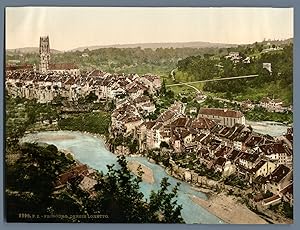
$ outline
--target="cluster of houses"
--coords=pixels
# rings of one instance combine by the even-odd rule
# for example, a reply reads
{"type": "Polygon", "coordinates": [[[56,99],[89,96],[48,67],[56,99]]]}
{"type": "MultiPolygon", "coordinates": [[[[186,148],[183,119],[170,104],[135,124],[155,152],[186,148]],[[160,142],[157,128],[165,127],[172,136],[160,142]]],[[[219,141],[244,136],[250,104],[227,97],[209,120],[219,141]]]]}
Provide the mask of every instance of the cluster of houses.
{"type": "Polygon", "coordinates": [[[80,97],[84,97],[93,92],[97,97],[97,101],[113,99],[123,95],[129,95],[133,98],[139,97],[146,91],[151,94],[161,87],[161,83],[158,76],[146,75],[140,77],[136,74],[131,74],[127,75],[123,74],[112,74],[104,72],[98,70],[94,70],[85,75],[76,76],[65,72],[53,72],[45,74],[27,69],[17,70],[6,69],[6,81],[5,83],[8,94],[13,97],[23,97],[29,99],[37,99],[38,102],[43,103],[51,102],[55,98],[59,96],[65,98],[70,101],[77,101],[80,97]]]}
{"type": "Polygon", "coordinates": [[[123,99],[116,100],[116,109],[112,112],[111,119],[111,131],[115,134],[119,133],[122,134],[128,134],[132,133],[135,128],[144,122],[144,117],[155,111],[155,104],[151,100],[149,96],[142,94],[133,94],[123,99]]]}
{"type": "Polygon", "coordinates": [[[95,193],[94,186],[98,183],[97,180],[98,175],[97,174],[96,170],[90,168],[86,165],[85,164],[75,163],[70,169],[63,173],[59,175],[58,176],[54,184],[55,185],[55,189],[54,194],[60,194],[63,190],[67,188],[71,188],[72,184],[77,184],[79,188],[88,193],[92,196],[96,194],[95,193]]]}
{"type": "Polygon", "coordinates": [[[225,57],[225,58],[230,60],[234,63],[236,64],[237,63],[242,62],[246,64],[252,63],[251,62],[251,58],[249,57],[243,58],[240,54],[239,52],[231,52],[226,56],[225,57]]]}
{"type": "Polygon", "coordinates": [[[141,121],[135,124],[135,128],[131,127],[131,131],[138,140],[140,151],[161,148],[163,142],[167,143],[172,154],[196,154],[198,159],[208,168],[227,176],[231,174],[237,175],[262,192],[270,191],[274,194],[273,198],[267,202],[269,204],[282,199],[283,196],[292,206],[293,200],[291,186],[292,188],[293,150],[293,132],[289,130],[287,134],[276,137],[255,133],[252,128],[245,125],[245,119],[243,114],[237,111],[216,109],[200,109],[199,113],[197,118],[188,117],[182,113],[183,104],[179,103],[175,103],[171,108],[163,113],[155,121],[141,121]]]}
{"type": "Polygon", "coordinates": [[[264,108],[268,111],[273,112],[282,112],[291,111],[292,109],[291,105],[290,107],[283,106],[283,102],[279,99],[270,99],[269,97],[265,97],[263,98],[262,98],[259,105],[264,108]]]}

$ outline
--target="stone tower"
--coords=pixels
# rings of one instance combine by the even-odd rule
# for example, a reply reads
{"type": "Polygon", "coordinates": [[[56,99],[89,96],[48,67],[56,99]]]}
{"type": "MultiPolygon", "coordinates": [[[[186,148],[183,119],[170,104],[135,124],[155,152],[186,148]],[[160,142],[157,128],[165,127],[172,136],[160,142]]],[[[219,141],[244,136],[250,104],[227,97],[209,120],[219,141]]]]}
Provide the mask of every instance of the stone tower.
{"type": "Polygon", "coordinates": [[[40,36],[39,52],[40,56],[40,60],[39,71],[43,73],[45,73],[49,70],[48,69],[50,61],[50,51],[49,36],[42,36],[41,38],[40,36]]]}

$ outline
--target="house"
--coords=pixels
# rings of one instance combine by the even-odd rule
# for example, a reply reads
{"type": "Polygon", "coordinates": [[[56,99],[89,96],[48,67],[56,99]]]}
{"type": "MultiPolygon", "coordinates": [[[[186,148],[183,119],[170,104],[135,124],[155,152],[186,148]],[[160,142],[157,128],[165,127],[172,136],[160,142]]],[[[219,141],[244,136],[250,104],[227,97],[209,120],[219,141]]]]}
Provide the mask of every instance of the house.
{"type": "Polygon", "coordinates": [[[268,191],[272,192],[274,194],[279,194],[281,190],[282,190],[288,185],[292,182],[292,173],[291,169],[283,165],[280,165],[276,167],[276,168],[270,175],[266,177],[266,181],[264,185],[265,192],[268,191]]]}
{"type": "Polygon", "coordinates": [[[97,183],[97,180],[93,179],[89,177],[85,176],[81,182],[80,181],[79,188],[80,188],[85,191],[89,191],[88,192],[92,190],[97,183]]]}
{"type": "Polygon", "coordinates": [[[230,155],[230,154],[233,150],[233,148],[227,146],[223,146],[221,147],[214,153],[214,157],[218,158],[221,157],[225,157],[225,158],[230,155]]]}
{"type": "Polygon", "coordinates": [[[293,206],[294,201],[293,196],[293,183],[292,183],[288,185],[280,191],[280,193],[283,199],[283,201],[287,202],[291,205],[289,206],[293,206]]]}
{"type": "Polygon", "coordinates": [[[181,137],[184,144],[187,144],[192,142],[192,133],[190,131],[186,130],[183,130],[179,132],[181,137]]]}
{"type": "Polygon", "coordinates": [[[203,140],[210,134],[206,133],[198,133],[195,137],[194,135],[193,142],[194,142],[198,143],[200,146],[200,142],[202,142],[202,140],[203,140]]]}
{"type": "Polygon", "coordinates": [[[268,206],[275,205],[281,203],[281,199],[280,195],[276,194],[277,195],[274,195],[265,199],[261,200],[263,201],[261,202],[264,207],[270,207],[268,206]]]}
{"type": "Polygon", "coordinates": [[[245,110],[249,110],[254,108],[255,106],[252,102],[252,101],[248,99],[244,101],[243,101],[241,105],[243,109],[244,108],[245,110]]]}
{"type": "Polygon", "coordinates": [[[231,52],[226,56],[225,57],[226,59],[230,59],[232,62],[237,63],[241,60],[239,59],[242,59],[242,57],[241,57],[239,52],[231,52]]]}
{"type": "Polygon", "coordinates": [[[149,97],[144,95],[143,95],[139,97],[138,97],[133,100],[133,102],[137,107],[138,105],[138,107],[151,102],[149,97]]]}
{"type": "Polygon", "coordinates": [[[171,144],[173,148],[176,153],[182,152],[183,148],[181,139],[179,133],[175,132],[172,136],[170,140],[170,144],[171,144]]]}
{"type": "Polygon", "coordinates": [[[247,168],[242,169],[243,173],[244,171],[245,176],[251,185],[258,177],[263,177],[263,178],[269,175],[275,170],[276,166],[275,164],[268,160],[264,160],[262,159],[256,162],[254,166],[251,169],[247,168]]]}
{"type": "Polygon", "coordinates": [[[192,120],[191,125],[190,123],[190,128],[197,130],[198,132],[205,133],[209,133],[210,131],[216,124],[217,123],[212,120],[207,118],[198,117],[198,118],[192,120]]]}
{"type": "Polygon", "coordinates": [[[215,160],[214,165],[215,166],[213,166],[216,172],[220,172],[222,173],[224,169],[226,161],[226,158],[224,157],[219,157],[215,160]]]}
{"type": "Polygon", "coordinates": [[[261,160],[254,166],[256,167],[252,168],[253,176],[253,178],[255,178],[259,176],[261,176],[265,177],[272,173],[275,169],[276,168],[276,164],[275,164],[270,161],[266,160],[261,160]]]}
{"type": "Polygon", "coordinates": [[[69,170],[67,172],[63,173],[58,176],[56,181],[55,184],[57,186],[64,185],[71,181],[72,179],[76,179],[77,178],[86,176],[88,173],[88,169],[87,165],[80,164],[73,167],[69,170]]]}
{"type": "Polygon", "coordinates": [[[263,68],[267,70],[271,73],[272,71],[271,63],[263,63],[263,68]]]}
{"type": "Polygon", "coordinates": [[[229,155],[228,153],[227,160],[229,161],[233,164],[235,164],[235,162],[237,162],[239,158],[243,153],[244,152],[234,149],[233,149],[229,155]]]}
{"type": "Polygon", "coordinates": [[[151,102],[147,103],[146,103],[140,106],[140,109],[147,114],[155,112],[156,109],[154,104],[151,102]]]}
{"type": "Polygon", "coordinates": [[[161,81],[159,77],[154,75],[145,75],[140,79],[143,79],[143,77],[149,81],[149,83],[150,81],[152,85],[155,90],[159,90],[161,87],[161,81]]]}
{"type": "Polygon", "coordinates": [[[269,111],[281,112],[285,111],[285,108],[283,106],[283,101],[282,101],[279,99],[270,99],[269,97],[265,97],[263,98],[262,98],[260,102],[260,106],[268,110],[269,111]]]}
{"type": "Polygon", "coordinates": [[[192,107],[189,109],[189,113],[192,114],[197,114],[197,108],[196,107],[192,107]]]}
{"type": "Polygon", "coordinates": [[[144,122],[139,126],[137,128],[137,137],[139,141],[140,150],[144,150],[148,148],[148,149],[152,149],[155,147],[154,142],[154,133],[152,129],[153,127],[156,123],[155,121],[146,121],[148,122],[144,122]]]}
{"type": "Polygon", "coordinates": [[[210,108],[202,108],[199,110],[198,117],[199,118],[207,118],[213,120],[218,123],[225,126],[231,127],[235,125],[237,123],[246,125],[245,124],[245,118],[243,114],[239,111],[230,110],[226,109],[210,108]]]}
{"type": "Polygon", "coordinates": [[[285,146],[281,143],[272,143],[270,144],[260,145],[258,151],[271,160],[275,161],[277,164],[278,165],[282,164],[287,166],[290,167],[291,167],[292,163],[292,150],[285,146]]]}
{"type": "Polygon", "coordinates": [[[247,64],[251,63],[251,58],[249,57],[245,57],[247,58],[243,59],[243,63],[247,64]]]}
{"type": "Polygon", "coordinates": [[[49,67],[48,71],[53,73],[64,74],[66,73],[71,75],[78,76],[80,75],[80,71],[78,67],[74,64],[70,63],[58,63],[54,64],[49,64],[49,67]]]}
{"type": "Polygon", "coordinates": [[[289,133],[284,135],[283,135],[276,138],[277,140],[277,141],[281,142],[286,145],[289,147],[287,148],[293,149],[293,134],[289,133]]]}
{"type": "Polygon", "coordinates": [[[250,169],[254,168],[254,167],[259,160],[260,157],[259,154],[253,154],[245,152],[243,152],[239,158],[238,161],[239,164],[245,168],[250,169]]]}
{"type": "Polygon", "coordinates": [[[129,116],[131,117],[126,117],[123,121],[126,128],[126,133],[128,133],[132,131],[138,126],[143,123],[142,117],[141,119],[139,116],[129,116]]]}
{"type": "Polygon", "coordinates": [[[252,149],[256,147],[261,144],[264,144],[264,138],[261,136],[257,135],[253,135],[251,134],[249,138],[245,141],[245,145],[246,149],[252,149]]]}
{"type": "Polygon", "coordinates": [[[251,132],[245,131],[244,131],[240,133],[235,137],[234,136],[233,143],[234,148],[235,148],[242,151],[246,151],[246,144],[247,140],[251,137],[251,132]]]}

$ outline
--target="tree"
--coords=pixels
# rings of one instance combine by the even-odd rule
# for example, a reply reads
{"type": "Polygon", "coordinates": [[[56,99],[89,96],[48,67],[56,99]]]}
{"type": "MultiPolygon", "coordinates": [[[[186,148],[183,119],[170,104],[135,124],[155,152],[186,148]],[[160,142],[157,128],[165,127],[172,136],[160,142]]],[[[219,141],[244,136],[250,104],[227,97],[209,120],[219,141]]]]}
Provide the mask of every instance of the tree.
{"type": "Polygon", "coordinates": [[[163,78],[163,80],[160,92],[161,95],[165,95],[166,91],[166,88],[165,81],[163,78]]]}
{"type": "Polygon", "coordinates": [[[176,198],[179,184],[178,183],[171,192],[168,192],[169,183],[165,177],[162,181],[160,189],[156,192],[152,191],[149,202],[145,202],[143,193],[139,191],[142,173],[141,169],[139,169],[139,173],[137,177],[131,174],[131,173],[127,167],[127,163],[124,156],[118,156],[118,164],[121,166],[117,170],[114,165],[108,166],[108,173],[98,181],[98,184],[95,188],[98,196],[93,200],[89,200],[87,206],[88,206],[87,210],[92,213],[106,213],[110,218],[105,222],[124,223],[183,223],[183,220],[181,216],[181,206],[177,204],[176,198]]]}

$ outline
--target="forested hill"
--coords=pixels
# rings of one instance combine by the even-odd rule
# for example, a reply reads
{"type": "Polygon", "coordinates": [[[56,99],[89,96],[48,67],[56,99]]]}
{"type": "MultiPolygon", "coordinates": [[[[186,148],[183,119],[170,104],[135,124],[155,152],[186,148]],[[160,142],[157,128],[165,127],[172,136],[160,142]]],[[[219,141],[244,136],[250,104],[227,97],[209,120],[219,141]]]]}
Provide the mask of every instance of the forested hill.
{"type": "MultiPolygon", "coordinates": [[[[181,59],[189,56],[202,55],[206,53],[211,55],[218,53],[218,48],[163,48],[151,49],[149,48],[143,49],[139,47],[137,48],[104,48],[93,50],[86,49],[83,51],[66,52],[58,53],[51,53],[51,63],[76,63],[82,70],[100,69],[104,71],[112,72],[136,73],[141,74],[150,73],[163,75],[167,74],[168,75],[172,69],[176,67],[177,61],[181,59]]],[[[39,64],[39,53],[28,53],[20,55],[19,53],[6,53],[6,61],[8,64],[10,60],[20,60],[20,63],[39,64]]]]}
{"type": "Polygon", "coordinates": [[[152,48],[150,49],[167,48],[217,48],[225,48],[237,46],[238,45],[232,44],[217,43],[207,42],[196,41],[194,42],[167,42],[161,43],[163,42],[157,43],[145,43],[125,44],[120,44],[101,46],[91,46],[81,47],[74,49],[70,50],[73,51],[83,51],[87,49],[92,50],[103,48],[137,48],[139,47],[143,49],[152,48]]]}
{"type": "MultiPolygon", "coordinates": [[[[248,46],[240,46],[237,48],[232,48],[227,51],[239,52],[241,59],[241,62],[235,63],[224,55],[217,55],[191,56],[179,61],[177,65],[179,71],[185,73],[187,81],[195,80],[203,80],[216,78],[233,77],[254,74],[258,74],[259,76],[255,78],[209,82],[205,83],[203,90],[219,94],[228,98],[234,98],[240,100],[250,99],[258,102],[262,97],[267,96],[281,99],[287,104],[292,104],[293,72],[293,43],[282,45],[277,49],[269,51],[261,44],[256,43],[248,46]],[[271,63],[272,73],[263,68],[263,63],[271,63]],[[250,63],[244,63],[243,60],[248,57],[250,58],[250,63]]],[[[271,48],[275,48],[274,44],[271,48]]],[[[184,79],[179,80],[184,81],[184,79]]]]}

